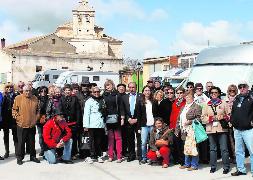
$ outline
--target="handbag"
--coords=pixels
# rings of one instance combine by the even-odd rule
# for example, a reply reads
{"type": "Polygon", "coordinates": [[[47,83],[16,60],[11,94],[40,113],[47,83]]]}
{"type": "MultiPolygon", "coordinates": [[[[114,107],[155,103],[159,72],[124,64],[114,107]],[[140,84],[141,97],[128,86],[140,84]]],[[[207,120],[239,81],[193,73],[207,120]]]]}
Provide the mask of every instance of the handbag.
{"type": "Polygon", "coordinates": [[[155,144],[157,147],[168,146],[168,141],[161,139],[157,140],[156,140],[155,144]]]}
{"type": "Polygon", "coordinates": [[[155,144],[156,146],[157,147],[168,146],[169,144],[168,140],[166,140],[162,139],[166,136],[165,135],[172,131],[172,130],[168,128],[160,138],[161,139],[156,140],[155,144]]]}
{"type": "Polygon", "coordinates": [[[113,115],[108,115],[106,118],[106,123],[109,124],[117,123],[118,121],[118,114],[111,114],[113,115]]]}
{"type": "Polygon", "coordinates": [[[224,129],[228,129],[229,127],[229,123],[224,119],[223,119],[219,121],[221,125],[222,128],[224,129]]]}
{"type": "Polygon", "coordinates": [[[194,121],[193,119],[192,127],[194,131],[195,139],[197,143],[200,143],[208,139],[207,133],[206,132],[204,128],[200,122],[196,119],[194,121]]]}
{"type": "Polygon", "coordinates": [[[90,150],[89,138],[88,133],[84,132],[83,134],[82,132],[81,138],[81,142],[79,148],[81,150],[90,150]]]}

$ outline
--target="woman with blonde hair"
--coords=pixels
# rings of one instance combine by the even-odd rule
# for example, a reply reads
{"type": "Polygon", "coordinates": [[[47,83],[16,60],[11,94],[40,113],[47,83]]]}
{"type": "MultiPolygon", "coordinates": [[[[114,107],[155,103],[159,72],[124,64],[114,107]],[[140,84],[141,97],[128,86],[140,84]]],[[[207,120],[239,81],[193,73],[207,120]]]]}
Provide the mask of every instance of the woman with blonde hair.
{"type": "Polygon", "coordinates": [[[114,158],[113,154],[114,150],[114,142],[116,142],[116,151],[115,153],[117,157],[117,162],[120,163],[122,158],[122,145],[121,126],[122,126],[124,122],[120,117],[120,97],[117,92],[115,88],[115,85],[113,81],[108,79],[104,84],[104,91],[103,96],[106,106],[106,111],[105,120],[108,133],[108,146],[109,162],[112,162],[114,158]]]}
{"type": "MultiPolygon", "coordinates": [[[[234,133],[233,129],[232,124],[229,123],[230,125],[228,129],[229,130],[228,139],[228,145],[230,160],[233,164],[236,164],[235,151],[235,146],[234,133]]],[[[224,100],[225,100],[226,104],[227,103],[230,110],[231,111],[232,111],[233,101],[234,103],[235,97],[236,97],[238,93],[238,89],[236,85],[232,84],[230,86],[229,84],[227,91],[227,95],[224,100]]],[[[230,117],[230,114],[229,115],[230,117]]]]}

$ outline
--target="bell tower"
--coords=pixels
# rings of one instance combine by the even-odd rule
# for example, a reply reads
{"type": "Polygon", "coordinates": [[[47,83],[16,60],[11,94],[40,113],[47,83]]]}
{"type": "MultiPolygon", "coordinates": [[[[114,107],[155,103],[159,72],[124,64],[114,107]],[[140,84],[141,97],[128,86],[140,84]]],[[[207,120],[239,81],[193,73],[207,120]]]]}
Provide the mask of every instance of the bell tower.
{"type": "Polygon", "coordinates": [[[92,6],[90,8],[88,0],[82,0],[79,2],[79,6],[75,9],[72,10],[73,16],[73,32],[74,38],[83,39],[81,38],[89,39],[93,39],[95,35],[94,27],[95,25],[95,11],[92,6]]]}

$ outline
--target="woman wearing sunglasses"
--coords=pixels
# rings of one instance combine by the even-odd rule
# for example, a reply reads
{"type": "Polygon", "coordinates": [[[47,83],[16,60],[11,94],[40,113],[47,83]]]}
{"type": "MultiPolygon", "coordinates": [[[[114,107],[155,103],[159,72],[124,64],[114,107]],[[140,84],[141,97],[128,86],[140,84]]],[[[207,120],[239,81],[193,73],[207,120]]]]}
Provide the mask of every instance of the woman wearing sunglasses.
{"type": "Polygon", "coordinates": [[[229,157],[227,142],[228,142],[228,134],[227,136],[228,130],[228,122],[229,118],[228,116],[231,112],[229,108],[227,103],[219,98],[221,93],[221,91],[219,87],[212,87],[209,92],[211,97],[211,100],[206,103],[203,108],[202,115],[202,120],[206,125],[206,131],[208,135],[210,146],[210,164],[211,166],[210,173],[214,173],[216,171],[217,165],[217,143],[218,141],[221,152],[223,165],[223,174],[227,174],[228,173],[230,168],[229,157]]]}
{"type": "MultiPolygon", "coordinates": [[[[233,162],[231,163],[236,164],[235,153],[235,144],[233,128],[231,124],[230,124],[229,128],[228,141],[229,154],[230,158],[230,162],[233,162]]],[[[232,84],[228,86],[227,95],[224,100],[225,100],[225,101],[228,105],[231,111],[232,109],[233,103],[238,93],[238,89],[236,85],[232,84]]]]}
{"type": "MultiPolygon", "coordinates": [[[[169,124],[170,129],[175,129],[177,124],[178,117],[181,109],[185,106],[186,102],[185,98],[184,97],[185,89],[181,87],[176,90],[176,99],[173,103],[172,105],[172,109],[170,117],[170,126],[169,124]]],[[[183,144],[183,142],[179,133],[178,136],[173,135],[173,145],[172,154],[174,162],[174,164],[179,164],[183,165],[184,163],[183,144]]]]}
{"type": "Polygon", "coordinates": [[[106,108],[104,100],[100,95],[100,91],[99,87],[96,86],[91,88],[91,97],[86,101],[84,109],[83,123],[84,131],[88,131],[89,137],[90,148],[90,152],[91,158],[87,158],[86,161],[87,162],[91,164],[92,163],[96,160],[100,163],[103,163],[104,161],[102,158],[102,148],[103,144],[102,140],[105,135],[105,129],[104,131],[105,126],[104,119],[103,115],[106,108]]]}

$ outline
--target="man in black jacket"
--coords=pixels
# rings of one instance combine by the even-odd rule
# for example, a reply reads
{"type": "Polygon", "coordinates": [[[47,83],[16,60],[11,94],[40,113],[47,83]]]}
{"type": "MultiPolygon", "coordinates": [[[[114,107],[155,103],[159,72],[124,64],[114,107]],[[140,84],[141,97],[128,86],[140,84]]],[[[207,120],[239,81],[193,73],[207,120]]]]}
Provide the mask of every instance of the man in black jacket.
{"type": "Polygon", "coordinates": [[[138,111],[138,107],[140,107],[141,99],[141,94],[137,93],[136,90],[136,82],[132,82],[128,84],[128,86],[130,93],[125,95],[122,97],[121,106],[121,118],[125,120],[126,127],[127,131],[127,148],[129,153],[127,161],[129,162],[134,160],[136,159],[135,146],[135,136],[136,134],[137,142],[137,154],[139,161],[141,158],[141,144],[140,131],[137,124],[139,123],[137,117],[138,111]]]}
{"type": "Polygon", "coordinates": [[[78,135],[81,125],[81,112],[80,105],[78,99],[75,95],[72,94],[72,89],[71,85],[67,84],[63,87],[64,95],[60,98],[59,105],[59,111],[64,113],[64,117],[66,121],[72,132],[72,137],[73,141],[72,146],[72,158],[73,160],[77,158],[78,151],[77,147],[78,135]]]}
{"type": "Polygon", "coordinates": [[[245,155],[245,150],[244,145],[245,143],[250,155],[251,167],[251,172],[253,175],[253,96],[251,92],[249,90],[249,86],[246,82],[243,82],[239,83],[238,88],[240,90],[240,94],[236,97],[232,107],[231,120],[234,128],[235,146],[236,159],[237,167],[237,171],[233,173],[230,175],[235,176],[246,175],[246,169],[244,165],[245,155]]]}

